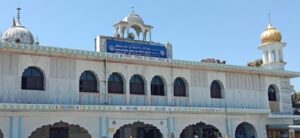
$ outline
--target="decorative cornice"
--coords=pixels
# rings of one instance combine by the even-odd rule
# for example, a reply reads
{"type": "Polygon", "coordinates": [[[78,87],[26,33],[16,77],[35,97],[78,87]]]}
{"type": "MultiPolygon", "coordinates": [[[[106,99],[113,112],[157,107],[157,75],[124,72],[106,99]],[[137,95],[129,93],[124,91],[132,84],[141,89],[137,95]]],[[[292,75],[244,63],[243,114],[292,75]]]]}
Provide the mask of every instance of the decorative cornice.
{"type": "Polygon", "coordinates": [[[44,46],[38,46],[22,44],[8,43],[4,42],[0,42],[0,51],[4,51],[7,50],[12,52],[29,54],[33,54],[57,56],[61,56],[77,58],[81,58],[95,60],[107,60],[117,62],[121,62],[137,64],[153,65],[162,66],[176,67],[180,68],[203,69],[221,71],[240,72],[247,73],[262,74],[274,76],[280,76],[292,78],[300,76],[300,72],[296,72],[280,70],[265,69],[258,67],[253,67],[233,65],[224,64],[208,63],[199,62],[193,61],[181,60],[177,60],[161,58],[147,57],[130,55],[116,54],[100,52],[96,52],[80,50],[63,48],[44,46]]]}
{"type": "MultiPolygon", "coordinates": [[[[1,103],[0,106],[0,111],[15,112],[150,112],[173,113],[189,113],[193,114],[202,113],[217,113],[222,114],[226,113],[226,109],[224,108],[219,108],[197,107],[182,107],[160,106],[124,106],[102,105],[67,105],[45,104],[19,104],[1,103]]],[[[254,109],[232,108],[227,108],[227,113],[234,114],[269,114],[271,110],[265,109],[254,109]]]]}
{"type": "Polygon", "coordinates": [[[285,118],[300,119],[300,116],[298,115],[293,115],[292,113],[280,114],[276,114],[270,113],[272,114],[269,114],[268,118],[281,118],[279,119],[285,118]]]}

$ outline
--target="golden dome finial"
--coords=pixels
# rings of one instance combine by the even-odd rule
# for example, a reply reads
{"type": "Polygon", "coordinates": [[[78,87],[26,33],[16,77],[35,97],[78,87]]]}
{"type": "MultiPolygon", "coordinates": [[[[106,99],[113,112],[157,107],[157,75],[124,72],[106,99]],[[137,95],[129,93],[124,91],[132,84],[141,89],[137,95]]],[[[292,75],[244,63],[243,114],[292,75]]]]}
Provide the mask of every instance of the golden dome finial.
{"type": "Polygon", "coordinates": [[[264,43],[273,42],[281,42],[282,37],[280,31],[275,28],[271,25],[270,13],[268,13],[269,19],[269,23],[267,27],[264,32],[262,32],[261,37],[261,41],[264,45],[264,43]]]}
{"type": "Polygon", "coordinates": [[[271,13],[268,13],[269,24],[271,25],[271,13]]]}

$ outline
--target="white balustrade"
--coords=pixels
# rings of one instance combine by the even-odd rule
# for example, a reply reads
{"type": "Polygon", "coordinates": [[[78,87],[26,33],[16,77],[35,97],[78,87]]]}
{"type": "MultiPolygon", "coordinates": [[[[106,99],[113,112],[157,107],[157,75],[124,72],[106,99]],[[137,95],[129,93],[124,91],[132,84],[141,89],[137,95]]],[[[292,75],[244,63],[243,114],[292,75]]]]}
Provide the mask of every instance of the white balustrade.
{"type": "Polygon", "coordinates": [[[174,104],[174,106],[184,107],[189,106],[189,97],[175,97],[173,98],[174,104]]]}
{"type": "Polygon", "coordinates": [[[211,107],[218,108],[224,108],[226,106],[226,102],[225,99],[212,98],[211,101],[211,107]]]}
{"type": "Polygon", "coordinates": [[[99,105],[100,101],[100,94],[98,93],[94,93],[80,92],[79,95],[79,104],[84,105],[99,105]]]}
{"type": "Polygon", "coordinates": [[[111,105],[126,105],[126,95],[124,94],[108,94],[108,104],[111,105]]]}
{"type": "Polygon", "coordinates": [[[130,97],[130,105],[139,106],[143,106],[147,105],[147,96],[145,95],[139,95],[131,94],[130,97]]]}
{"type": "Polygon", "coordinates": [[[167,96],[153,96],[152,94],[151,99],[151,105],[154,106],[167,106],[168,101],[167,100],[167,96]]]}

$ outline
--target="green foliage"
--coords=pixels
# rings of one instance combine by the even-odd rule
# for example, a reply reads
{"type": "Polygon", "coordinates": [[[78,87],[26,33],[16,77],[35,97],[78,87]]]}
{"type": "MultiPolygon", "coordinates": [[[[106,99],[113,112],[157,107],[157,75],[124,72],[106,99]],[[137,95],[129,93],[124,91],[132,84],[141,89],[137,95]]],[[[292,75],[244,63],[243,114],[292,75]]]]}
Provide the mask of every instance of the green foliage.
{"type": "Polygon", "coordinates": [[[296,115],[300,115],[300,93],[294,92],[295,93],[291,96],[292,100],[292,105],[294,109],[294,114],[296,115]]]}
{"type": "Polygon", "coordinates": [[[261,67],[261,66],[263,63],[262,59],[257,59],[257,60],[250,62],[247,63],[247,66],[252,67],[261,67]]]}

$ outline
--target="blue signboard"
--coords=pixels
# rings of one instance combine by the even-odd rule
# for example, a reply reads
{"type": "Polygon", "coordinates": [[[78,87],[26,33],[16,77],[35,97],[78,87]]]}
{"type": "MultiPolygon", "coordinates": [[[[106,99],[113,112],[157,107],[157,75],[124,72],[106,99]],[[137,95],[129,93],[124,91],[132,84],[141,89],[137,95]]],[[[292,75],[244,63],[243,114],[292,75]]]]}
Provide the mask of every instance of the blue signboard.
{"type": "Polygon", "coordinates": [[[167,51],[165,46],[157,44],[148,44],[134,43],[121,41],[111,40],[107,40],[107,52],[111,53],[124,54],[134,55],[143,56],[154,57],[163,58],[167,58],[167,51]]]}

